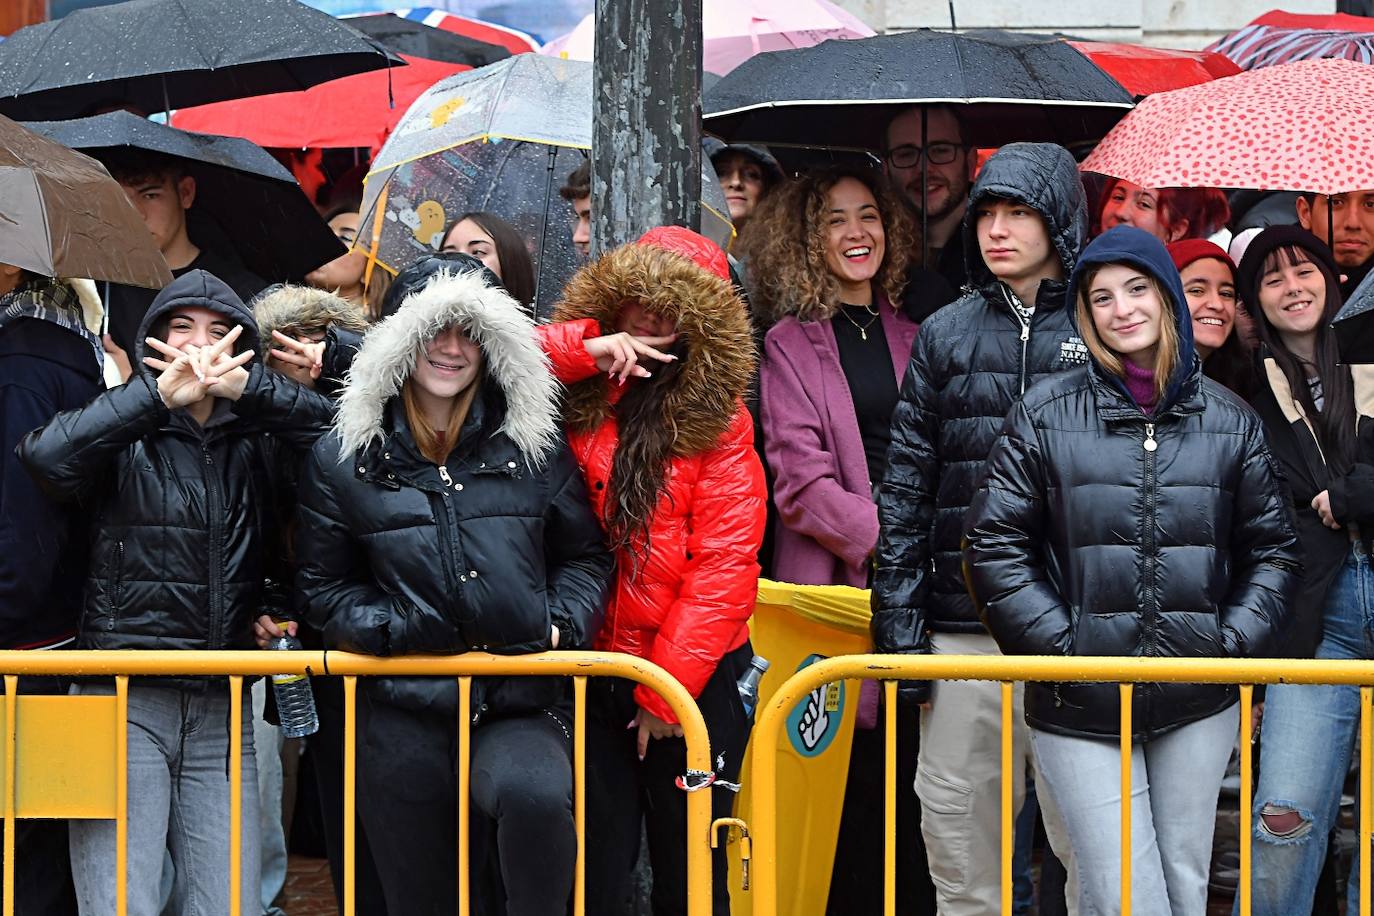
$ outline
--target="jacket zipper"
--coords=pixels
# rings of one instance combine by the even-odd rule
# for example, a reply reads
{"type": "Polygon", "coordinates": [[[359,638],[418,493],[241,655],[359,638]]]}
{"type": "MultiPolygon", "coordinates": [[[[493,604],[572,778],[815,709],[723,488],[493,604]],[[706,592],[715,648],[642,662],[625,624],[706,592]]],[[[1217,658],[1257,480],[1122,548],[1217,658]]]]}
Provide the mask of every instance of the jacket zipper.
{"type": "Polygon", "coordinates": [[[440,541],[441,565],[446,587],[446,594],[454,595],[460,591],[453,569],[453,552],[452,531],[457,527],[450,499],[449,489],[454,483],[446,466],[437,466],[438,474],[443,484],[440,493],[443,502],[444,518],[436,520],[440,541]]]}
{"type": "Polygon", "coordinates": [[[1012,313],[1020,327],[1020,360],[1018,368],[1019,384],[1019,394],[1024,396],[1027,380],[1027,359],[1028,343],[1031,331],[1031,321],[1023,316],[1012,297],[1011,293],[1003,286],[1004,297],[1012,313]]]}
{"type": "Polygon", "coordinates": [[[116,542],[114,549],[107,588],[110,600],[110,612],[108,616],[106,628],[108,632],[115,629],[122,593],[123,578],[122,573],[122,563],[124,551],[124,545],[122,540],[116,542]]]}
{"type": "Polygon", "coordinates": [[[220,496],[215,468],[208,442],[201,440],[205,466],[205,478],[207,497],[207,515],[209,550],[209,609],[210,613],[209,648],[218,649],[223,647],[222,632],[223,627],[222,562],[222,551],[220,523],[220,496]]]}
{"type": "MultiPolygon", "coordinates": [[[[1157,545],[1156,530],[1158,497],[1156,473],[1156,455],[1158,444],[1155,438],[1155,423],[1145,422],[1145,438],[1142,444],[1144,452],[1144,473],[1146,510],[1144,535],[1145,543],[1144,564],[1145,654],[1152,657],[1158,654],[1158,620],[1159,612],[1156,588],[1157,545]]],[[[1142,714],[1141,725],[1148,730],[1149,722],[1148,693],[1143,690],[1138,692],[1142,714]]]]}

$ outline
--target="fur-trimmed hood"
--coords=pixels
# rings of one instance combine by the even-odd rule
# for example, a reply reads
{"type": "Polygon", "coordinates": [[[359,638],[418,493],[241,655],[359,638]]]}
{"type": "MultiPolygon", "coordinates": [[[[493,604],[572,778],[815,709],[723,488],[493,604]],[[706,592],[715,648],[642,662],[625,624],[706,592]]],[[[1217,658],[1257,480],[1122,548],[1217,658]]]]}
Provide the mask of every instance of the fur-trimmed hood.
{"type": "Polygon", "coordinates": [[[413,372],[420,347],[451,325],[458,324],[483,353],[486,379],[500,388],[506,401],[506,414],[500,427],[531,464],[540,465],[559,442],[558,387],[535,336],[533,321],[504,290],[489,285],[480,273],[444,271],[435,274],[424,286],[408,295],[397,312],[371,328],[349,371],[339,401],[334,427],[341,441],[340,462],[383,437],[387,403],[399,394],[403,383],[413,372]]]}
{"type": "MultiPolygon", "coordinates": [[[[673,437],[669,452],[674,458],[695,454],[713,447],[728,428],[752,380],[756,365],[756,351],[746,308],[729,282],[718,273],[715,254],[723,267],[726,259],[713,244],[708,251],[697,234],[671,228],[652,231],[637,243],[624,245],[579,270],[570,281],[554,313],[555,322],[594,318],[606,334],[614,333],[619,310],[626,301],[639,301],[650,311],[677,322],[675,350],[682,359],[674,381],[661,398],[659,428],[673,437]]],[[[571,431],[584,432],[598,427],[612,412],[608,377],[599,374],[570,386],[563,414],[571,431]]]]}
{"type": "Polygon", "coordinates": [[[368,324],[360,308],[332,293],[307,287],[293,285],[277,287],[257,298],[251,303],[262,340],[271,345],[273,332],[288,328],[324,330],[334,324],[361,336],[368,332],[368,324]]]}

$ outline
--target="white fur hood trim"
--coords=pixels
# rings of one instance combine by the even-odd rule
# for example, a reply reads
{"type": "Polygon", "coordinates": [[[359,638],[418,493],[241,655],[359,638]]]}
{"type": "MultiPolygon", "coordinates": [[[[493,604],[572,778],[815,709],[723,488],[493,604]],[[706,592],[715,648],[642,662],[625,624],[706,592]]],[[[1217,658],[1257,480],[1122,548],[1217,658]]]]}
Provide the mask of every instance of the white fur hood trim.
{"type": "Polygon", "coordinates": [[[476,271],[461,273],[447,271],[434,276],[425,286],[407,296],[398,311],[369,330],[348,374],[339,402],[334,426],[341,441],[340,462],[382,437],[385,406],[414,370],[419,347],[456,322],[483,352],[488,378],[502,388],[508,409],[501,428],[532,464],[541,464],[557,444],[559,436],[558,398],[559,388],[537,339],[534,323],[504,290],[487,286],[476,271]]]}

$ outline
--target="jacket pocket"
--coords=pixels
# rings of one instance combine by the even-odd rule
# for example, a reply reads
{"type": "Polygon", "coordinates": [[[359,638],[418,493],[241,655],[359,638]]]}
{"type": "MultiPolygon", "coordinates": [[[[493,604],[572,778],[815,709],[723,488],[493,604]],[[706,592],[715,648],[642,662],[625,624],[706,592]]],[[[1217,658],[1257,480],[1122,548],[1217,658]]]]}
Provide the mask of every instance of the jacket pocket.
{"type": "Polygon", "coordinates": [[[114,630],[121,609],[124,586],[123,566],[124,552],[124,545],[122,541],[116,541],[111,553],[106,585],[109,607],[105,625],[107,631],[114,630]]]}

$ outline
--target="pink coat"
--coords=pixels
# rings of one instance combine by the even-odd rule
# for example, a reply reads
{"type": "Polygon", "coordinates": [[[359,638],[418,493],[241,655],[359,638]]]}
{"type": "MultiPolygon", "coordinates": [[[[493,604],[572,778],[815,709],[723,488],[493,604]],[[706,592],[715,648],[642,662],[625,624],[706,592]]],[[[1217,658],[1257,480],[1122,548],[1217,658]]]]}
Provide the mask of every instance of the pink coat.
{"type": "MultiPolygon", "coordinates": [[[[779,514],[773,572],[776,579],[797,584],[866,586],[868,559],[878,539],[878,516],[851,394],[839,360],[838,347],[830,321],[801,321],[789,316],[773,327],[766,336],[760,373],[762,422],[766,456],[775,478],[774,498],[779,514]]],[[[905,374],[918,325],[880,298],[880,314],[899,388],[905,374]]]]}

